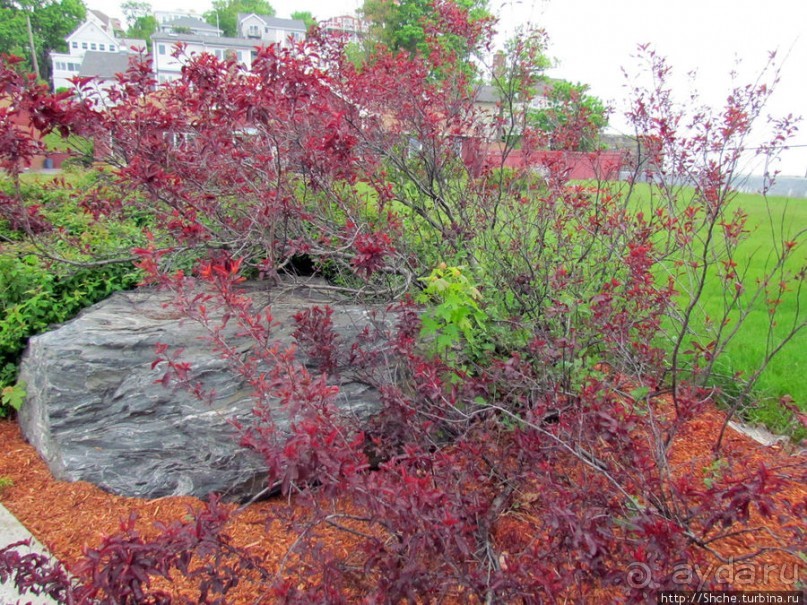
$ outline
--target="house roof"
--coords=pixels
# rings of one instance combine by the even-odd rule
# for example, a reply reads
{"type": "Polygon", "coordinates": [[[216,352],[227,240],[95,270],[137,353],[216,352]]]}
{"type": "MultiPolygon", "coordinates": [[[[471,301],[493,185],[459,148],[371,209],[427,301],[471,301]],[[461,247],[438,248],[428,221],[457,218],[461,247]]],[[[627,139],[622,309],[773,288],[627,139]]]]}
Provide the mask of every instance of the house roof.
{"type": "Polygon", "coordinates": [[[140,49],[147,49],[147,44],[146,40],[140,39],[119,38],[118,41],[121,51],[129,51],[132,47],[140,49]]]}
{"type": "Polygon", "coordinates": [[[103,12],[99,10],[95,9],[88,9],[88,12],[95,16],[105,27],[112,31],[122,30],[121,22],[118,18],[114,18],[109,16],[103,12]]]}
{"type": "Polygon", "coordinates": [[[192,34],[175,34],[163,32],[158,32],[151,35],[151,39],[156,42],[168,42],[172,44],[182,43],[197,44],[209,47],[217,47],[228,49],[232,48],[251,49],[260,45],[261,41],[241,38],[235,38],[204,36],[192,34]]]}
{"type": "Polygon", "coordinates": [[[66,41],[69,43],[75,38],[82,36],[89,29],[93,29],[107,37],[110,43],[117,44],[117,42],[113,36],[94,23],[89,21],[85,21],[76,28],[72,33],[67,36],[66,41]]]}
{"type": "Polygon", "coordinates": [[[199,31],[206,31],[218,33],[222,31],[214,26],[202,20],[185,16],[187,17],[182,17],[169,21],[161,26],[165,28],[186,28],[199,31]]]}
{"type": "Polygon", "coordinates": [[[94,51],[87,51],[85,55],[79,71],[79,76],[86,77],[98,77],[102,79],[110,79],[114,78],[116,74],[125,72],[128,68],[128,55],[121,53],[113,53],[94,51]]]}
{"type": "MultiPolygon", "coordinates": [[[[487,103],[494,104],[500,101],[501,97],[501,92],[498,87],[490,85],[481,85],[475,88],[475,102],[480,103],[487,103]]],[[[547,82],[539,82],[536,86],[536,96],[538,97],[545,96],[549,88],[551,88],[551,81],[547,82]]]]}
{"type": "Polygon", "coordinates": [[[497,103],[501,97],[499,91],[496,87],[489,85],[480,85],[476,90],[475,101],[479,103],[497,103]]]}
{"type": "Polygon", "coordinates": [[[304,21],[300,20],[278,18],[265,15],[261,15],[254,13],[238,13],[237,18],[239,26],[246,19],[253,16],[259,18],[266,26],[277,29],[294,30],[305,33],[307,29],[304,21]]]}
{"type": "Polygon", "coordinates": [[[101,11],[93,9],[88,10],[93,14],[102,22],[107,25],[112,25],[112,21],[110,17],[101,11]]]}

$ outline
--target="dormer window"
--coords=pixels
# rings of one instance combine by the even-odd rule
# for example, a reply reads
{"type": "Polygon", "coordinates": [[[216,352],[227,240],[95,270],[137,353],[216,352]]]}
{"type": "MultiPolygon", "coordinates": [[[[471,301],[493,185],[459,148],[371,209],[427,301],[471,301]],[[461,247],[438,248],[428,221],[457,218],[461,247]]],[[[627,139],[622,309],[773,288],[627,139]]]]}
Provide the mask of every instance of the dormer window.
{"type": "Polygon", "coordinates": [[[250,25],[248,28],[248,34],[247,32],[248,37],[252,38],[256,38],[260,37],[260,33],[259,26],[255,25],[250,25]]]}

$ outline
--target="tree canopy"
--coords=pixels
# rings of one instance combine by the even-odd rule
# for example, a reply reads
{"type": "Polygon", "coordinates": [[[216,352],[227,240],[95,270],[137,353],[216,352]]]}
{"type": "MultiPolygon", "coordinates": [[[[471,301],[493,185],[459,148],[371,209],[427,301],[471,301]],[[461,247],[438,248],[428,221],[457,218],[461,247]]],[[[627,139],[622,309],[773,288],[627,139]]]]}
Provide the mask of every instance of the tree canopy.
{"type": "Polygon", "coordinates": [[[31,27],[40,75],[43,80],[50,80],[52,69],[49,57],[51,51],[66,51],[65,39],[86,17],[86,7],[83,0],[17,0],[0,2],[0,52],[21,56],[25,59],[21,68],[33,71],[33,66],[26,22],[26,13],[30,17],[31,27]]]}
{"type": "Polygon", "coordinates": [[[148,49],[150,52],[152,43],[150,36],[157,31],[159,25],[156,18],[151,14],[146,14],[137,17],[127,30],[127,35],[129,38],[145,40],[148,49]]]}
{"type": "Polygon", "coordinates": [[[212,4],[213,9],[205,13],[205,19],[209,24],[218,26],[223,32],[223,35],[229,37],[235,37],[237,33],[237,17],[239,13],[252,13],[269,16],[275,16],[275,10],[267,0],[213,0],[212,4]]]}
{"type": "Polygon", "coordinates": [[[132,28],[136,24],[138,20],[144,17],[151,16],[153,12],[151,4],[147,1],[129,0],[121,4],[121,9],[124,15],[126,22],[128,28],[132,28]]]}
{"type": "MultiPolygon", "coordinates": [[[[361,13],[370,23],[370,31],[373,37],[393,50],[405,50],[413,54],[426,51],[427,28],[435,25],[437,17],[433,0],[401,0],[397,3],[386,0],[365,0],[361,13]]],[[[487,0],[457,0],[456,6],[460,9],[468,12],[471,21],[477,22],[491,17],[487,0]]],[[[462,41],[453,38],[446,41],[463,55],[462,41]]]]}
{"type": "Polygon", "coordinates": [[[537,128],[550,134],[550,148],[584,151],[596,150],[600,131],[608,124],[608,109],[599,97],[588,94],[589,86],[581,83],[574,84],[564,80],[558,80],[551,83],[545,94],[546,106],[534,112],[531,116],[537,128]],[[572,135],[567,127],[572,122],[577,125],[572,135]]]}
{"type": "Polygon", "coordinates": [[[310,11],[296,11],[291,14],[291,18],[296,20],[300,20],[304,22],[308,30],[314,25],[316,25],[317,21],[314,17],[310,11]]]}

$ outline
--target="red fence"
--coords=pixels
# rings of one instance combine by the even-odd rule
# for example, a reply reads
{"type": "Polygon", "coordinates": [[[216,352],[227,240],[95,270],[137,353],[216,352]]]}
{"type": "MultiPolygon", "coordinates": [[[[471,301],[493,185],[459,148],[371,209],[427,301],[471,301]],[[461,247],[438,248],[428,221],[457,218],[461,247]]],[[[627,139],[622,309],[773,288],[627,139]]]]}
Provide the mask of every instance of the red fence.
{"type": "Polygon", "coordinates": [[[597,179],[606,180],[618,179],[620,170],[629,165],[629,155],[623,151],[615,151],[581,152],[544,150],[525,153],[520,149],[510,150],[505,157],[502,148],[494,146],[485,148],[468,140],[463,149],[463,158],[472,173],[479,174],[485,168],[505,167],[522,169],[527,168],[547,175],[552,174],[575,180],[597,179]]]}

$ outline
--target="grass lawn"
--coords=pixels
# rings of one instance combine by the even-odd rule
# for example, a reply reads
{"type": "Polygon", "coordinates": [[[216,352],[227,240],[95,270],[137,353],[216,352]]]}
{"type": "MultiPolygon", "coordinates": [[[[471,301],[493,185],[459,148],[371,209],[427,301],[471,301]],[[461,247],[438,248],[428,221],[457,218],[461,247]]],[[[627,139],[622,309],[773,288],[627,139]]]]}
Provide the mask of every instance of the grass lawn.
{"type": "MultiPolygon", "coordinates": [[[[807,237],[807,200],[749,194],[736,194],[731,206],[741,208],[747,213],[747,237],[737,249],[738,273],[746,273],[745,282],[749,289],[764,275],[768,273],[774,261],[775,241],[794,240],[799,243],[784,270],[791,275],[807,265],[807,237]]],[[[769,333],[770,326],[769,315],[763,303],[757,303],[726,350],[718,365],[719,372],[726,378],[719,380],[720,385],[729,392],[735,387],[731,377],[736,372],[753,373],[759,366],[769,345],[769,335],[774,346],[780,338],[797,319],[800,308],[802,322],[807,308],[807,291],[797,292],[797,283],[792,283],[792,288],[783,295],[773,331],[769,333]]],[[[782,396],[790,395],[801,409],[807,410],[807,330],[801,330],[776,356],[761,376],[754,394],[754,407],[748,410],[748,419],[765,424],[775,431],[785,431],[789,415],[784,414],[778,402],[782,396]]],[[[722,313],[724,298],[724,287],[716,275],[712,275],[706,285],[697,317],[696,330],[704,326],[704,317],[716,317],[722,313]]],[[[639,207],[649,203],[649,189],[647,185],[640,184],[634,192],[639,207]]],[[[690,300],[686,284],[680,284],[681,302],[685,306],[690,300]]],[[[690,190],[683,189],[682,196],[692,195],[690,190]]]]}
{"type": "MultiPolygon", "coordinates": [[[[798,233],[807,229],[807,200],[776,197],[765,199],[762,195],[739,194],[733,202],[748,214],[749,237],[737,251],[747,264],[749,277],[753,279],[761,277],[772,262],[771,252],[775,233],[782,233],[785,240],[796,240],[798,233]]],[[[777,429],[785,429],[777,400],[788,393],[801,409],[807,410],[807,332],[802,329],[773,360],[759,380],[757,394],[758,407],[750,412],[752,417],[777,429]]],[[[765,309],[756,307],[727,350],[725,363],[731,371],[752,372],[764,357],[770,322],[765,309]]],[[[773,336],[783,334],[796,320],[800,307],[802,319],[807,308],[807,291],[797,292],[795,285],[783,298],[773,336]]],[[[803,232],[794,255],[786,267],[786,271],[795,272],[804,267],[807,259],[803,232]]],[[[722,287],[712,279],[704,299],[706,308],[718,308],[722,298],[722,287]]]]}

